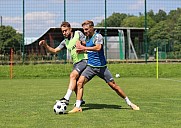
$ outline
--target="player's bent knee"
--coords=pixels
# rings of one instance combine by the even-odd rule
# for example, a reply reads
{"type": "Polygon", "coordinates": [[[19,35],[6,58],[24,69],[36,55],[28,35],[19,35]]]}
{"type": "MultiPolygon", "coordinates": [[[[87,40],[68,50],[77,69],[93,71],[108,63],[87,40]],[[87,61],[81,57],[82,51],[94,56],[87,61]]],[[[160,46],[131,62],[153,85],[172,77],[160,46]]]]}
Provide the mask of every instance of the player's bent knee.
{"type": "Polygon", "coordinates": [[[83,86],[83,82],[82,81],[78,81],[77,84],[77,88],[82,88],[83,86]]]}
{"type": "Polygon", "coordinates": [[[70,74],[70,79],[76,79],[77,77],[77,75],[73,73],[70,74]]]}
{"type": "Polygon", "coordinates": [[[79,81],[77,82],[77,86],[81,86],[83,83],[79,81]]]}

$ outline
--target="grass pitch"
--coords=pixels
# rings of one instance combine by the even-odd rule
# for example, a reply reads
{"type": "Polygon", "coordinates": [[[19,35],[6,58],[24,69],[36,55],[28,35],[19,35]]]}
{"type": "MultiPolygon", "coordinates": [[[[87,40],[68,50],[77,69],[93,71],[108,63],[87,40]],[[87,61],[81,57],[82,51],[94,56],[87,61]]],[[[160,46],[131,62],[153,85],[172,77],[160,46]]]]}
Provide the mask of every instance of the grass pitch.
{"type": "MultiPolygon", "coordinates": [[[[102,80],[96,77],[85,86],[84,93],[84,99],[87,103],[83,107],[83,112],[74,114],[55,115],[53,111],[53,107],[55,100],[64,96],[68,87],[69,77],[64,78],[56,79],[26,79],[0,80],[0,127],[5,128],[79,128],[117,128],[128,128],[132,127],[137,128],[176,128],[181,127],[181,81],[177,78],[171,80],[167,79],[144,78],[117,78],[115,80],[121,87],[129,97],[131,101],[139,106],[141,110],[139,111],[132,111],[121,98],[102,80]]],[[[68,107],[68,111],[72,109],[75,102],[75,94],[73,94],[70,100],[70,104],[68,107]]]]}

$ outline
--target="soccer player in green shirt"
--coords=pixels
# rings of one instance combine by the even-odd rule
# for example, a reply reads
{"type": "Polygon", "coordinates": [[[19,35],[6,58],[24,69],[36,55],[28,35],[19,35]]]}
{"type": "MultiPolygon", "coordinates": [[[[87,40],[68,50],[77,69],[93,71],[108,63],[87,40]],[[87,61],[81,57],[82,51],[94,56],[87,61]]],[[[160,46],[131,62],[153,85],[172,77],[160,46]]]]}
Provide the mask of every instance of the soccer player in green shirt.
{"type": "MultiPolygon", "coordinates": [[[[80,40],[81,41],[85,41],[85,37],[83,33],[81,31],[77,31],[73,32],[72,31],[71,25],[67,22],[62,22],[61,27],[60,25],[62,33],[65,39],[61,42],[59,46],[55,48],[50,47],[46,42],[45,40],[41,40],[39,43],[39,45],[43,46],[50,52],[55,54],[59,52],[65,47],[70,51],[71,57],[73,61],[73,69],[71,73],[70,74],[70,79],[69,86],[67,92],[64,97],[60,99],[60,101],[66,103],[67,105],[69,104],[69,100],[72,93],[75,89],[75,94],[76,92],[76,84],[77,80],[79,77],[82,71],[86,68],[87,62],[87,54],[84,52],[78,54],[76,51],[76,41],[80,40]]],[[[81,100],[81,104],[85,104],[85,101],[81,100]]]]}

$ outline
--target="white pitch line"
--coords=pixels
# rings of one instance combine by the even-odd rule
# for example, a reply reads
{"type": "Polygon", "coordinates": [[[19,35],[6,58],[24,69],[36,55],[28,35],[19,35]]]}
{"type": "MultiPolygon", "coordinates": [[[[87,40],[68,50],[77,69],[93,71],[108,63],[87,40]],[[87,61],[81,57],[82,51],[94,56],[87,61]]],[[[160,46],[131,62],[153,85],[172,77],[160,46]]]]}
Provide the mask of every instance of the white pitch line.
{"type": "Polygon", "coordinates": [[[181,82],[181,80],[177,80],[164,78],[158,78],[160,79],[173,81],[177,82],[181,82]]]}

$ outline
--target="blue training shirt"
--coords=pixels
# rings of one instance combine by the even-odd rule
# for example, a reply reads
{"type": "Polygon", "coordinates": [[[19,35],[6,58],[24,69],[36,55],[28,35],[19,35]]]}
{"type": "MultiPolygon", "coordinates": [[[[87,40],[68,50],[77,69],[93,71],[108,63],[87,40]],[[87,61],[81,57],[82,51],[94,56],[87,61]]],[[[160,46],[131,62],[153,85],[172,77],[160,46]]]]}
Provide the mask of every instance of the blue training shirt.
{"type": "Polygon", "coordinates": [[[97,33],[95,33],[91,38],[90,40],[86,41],[86,47],[92,47],[96,45],[97,44],[102,44],[101,50],[99,51],[87,51],[88,53],[88,63],[86,63],[90,66],[95,67],[105,67],[106,65],[106,59],[104,55],[103,40],[103,38],[101,34],[97,33]]]}

